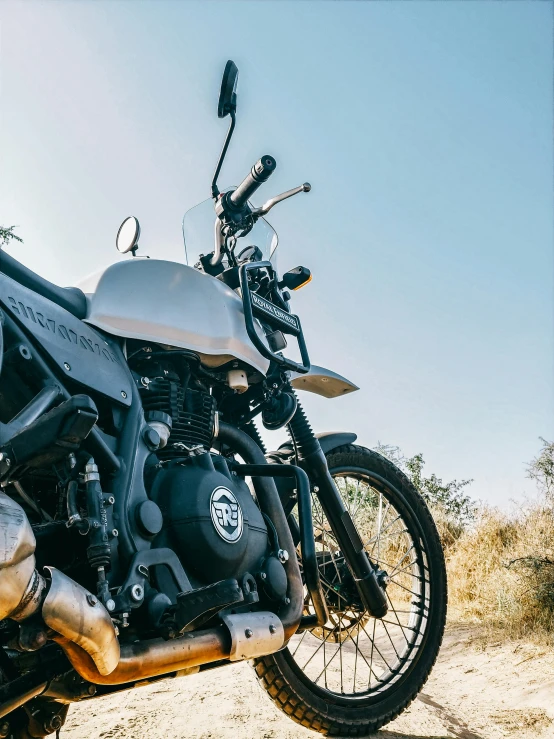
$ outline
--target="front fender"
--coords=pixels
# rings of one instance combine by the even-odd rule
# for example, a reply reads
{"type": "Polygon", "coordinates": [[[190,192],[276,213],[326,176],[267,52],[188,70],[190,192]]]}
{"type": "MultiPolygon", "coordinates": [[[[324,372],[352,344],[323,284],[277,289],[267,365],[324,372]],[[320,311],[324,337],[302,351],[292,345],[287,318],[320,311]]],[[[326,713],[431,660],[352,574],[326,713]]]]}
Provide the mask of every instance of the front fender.
{"type": "MultiPolygon", "coordinates": [[[[323,432],[316,435],[320,443],[323,452],[326,455],[335,449],[345,445],[352,444],[356,441],[357,435],[352,432],[323,432]]],[[[275,481],[281,501],[287,512],[291,512],[287,505],[292,498],[295,487],[295,482],[292,478],[275,477],[275,481]]],[[[294,448],[291,441],[287,441],[280,445],[277,451],[271,452],[265,457],[269,463],[290,463],[294,454],[294,448]]]]}
{"type": "MultiPolygon", "coordinates": [[[[320,443],[322,450],[325,455],[337,448],[344,445],[353,444],[357,439],[357,435],[352,432],[323,432],[316,435],[320,443]]],[[[291,441],[287,441],[280,445],[278,449],[279,453],[290,454],[294,453],[294,448],[291,441]]]]}

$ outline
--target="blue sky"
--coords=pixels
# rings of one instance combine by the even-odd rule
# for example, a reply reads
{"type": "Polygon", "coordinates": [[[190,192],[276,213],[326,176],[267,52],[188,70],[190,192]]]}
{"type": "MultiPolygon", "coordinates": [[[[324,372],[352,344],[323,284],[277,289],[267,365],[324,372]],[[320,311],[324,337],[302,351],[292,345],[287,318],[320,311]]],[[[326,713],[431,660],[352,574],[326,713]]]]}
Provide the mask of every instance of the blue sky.
{"type": "Polygon", "coordinates": [[[1,57],[0,222],[17,225],[25,243],[11,252],[50,280],[67,285],[118,259],[113,242],[121,220],[132,212],[142,223],[142,252],[164,259],[184,260],[180,222],[185,211],[209,196],[209,184],[227,124],[215,116],[219,81],[226,59],[233,58],[240,68],[238,126],[220,182],[237,183],[262,153],[275,155],[279,167],[259,199],[309,180],[314,190],[274,209],[270,220],[280,235],[280,268],[304,264],[312,269],[314,282],[294,296],[293,307],[301,316],[313,362],[338,370],[362,387],[358,393],[331,402],[304,394],[304,404],[317,429],[356,430],[363,444],[397,443],[407,455],[422,451],[431,470],[446,478],[474,478],[473,495],[501,505],[531,489],[525,478],[525,463],[538,451],[538,436],[554,437],[554,354],[552,4],[547,2],[418,2],[116,2],[4,2],[0,4],[1,57]]]}

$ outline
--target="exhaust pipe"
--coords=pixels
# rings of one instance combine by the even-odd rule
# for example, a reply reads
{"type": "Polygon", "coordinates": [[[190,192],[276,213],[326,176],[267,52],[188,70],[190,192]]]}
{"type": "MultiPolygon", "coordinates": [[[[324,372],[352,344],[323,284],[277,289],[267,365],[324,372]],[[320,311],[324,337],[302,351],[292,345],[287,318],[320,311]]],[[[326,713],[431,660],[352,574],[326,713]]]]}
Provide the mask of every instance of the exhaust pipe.
{"type": "Polygon", "coordinates": [[[105,685],[117,685],[136,682],[170,673],[186,670],[222,660],[239,661],[269,654],[281,649],[285,642],[285,632],[281,621],[274,613],[261,611],[224,615],[223,619],[224,625],[207,630],[187,633],[181,637],[167,641],[159,639],[122,645],[118,666],[108,674],[101,674],[91,656],[74,642],[60,636],[52,637],[62,648],[74,668],[82,678],[91,683],[105,685]]]}
{"type": "Polygon", "coordinates": [[[108,674],[115,669],[119,661],[119,644],[114,627],[108,612],[94,595],[55,568],[46,568],[50,575],[49,587],[44,577],[38,573],[34,554],[36,545],[34,533],[22,507],[3,492],[0,493],[0,620],[8,618],[21,622],[40,611],[43,620],[47,626],[78,645],[88,654],[101,674],[108,674]]]}
{"type": "Polygon", "coordinates": [[[70,578],[53,567],[45,567],[51,578],[50,587],[42,608],[42,618],[49,627],[71,642],[79,646],[90,656],[99,672],[104,675],[113,672],[120,660],[120,647],[112,620],[106,608],[95,596],[70,578]]]}
{"type": "MultiPolygon", "coordinates": [[[[61,647],[75,671],[88,683],[107,686],[126,685],[176,672],[195,672],[194,668],[226,659],[231,661],[246,659],[278,651],[284,644],[284,632],[282,623],[274,614],[267,612],[231,614],[225,617],[225,625],[208,630],[188,633],[179,638],[167,641],[160,639],[123,645],[117,667],[109,674],[102,674],[92,657],[80,646],[66,637],[57,634],[52,637],[61,647]],[[253,635],[246,637],[246,630],[253,635]]],[[[51,677],[67,669],[56,663],[40,671],[20,677],[0,689],[0,719],[35,696],[48,693],[51,677]]]]}
{"type": "Polygon", "coordinates": [[[0,531],[2,535],[0,539],[0,620],[9,618],[20,622],[32,615],[39,609],[46,584],[44,578],[36,571],[34,553],[36,545],[34,534],[23,508],[4,493],[0,491],[0,531]]]}
{"type": "Polygon", "coordinates": [[[176,639],[165,641],[161,639],[122,645],[119,662],[114,671],[107,675],[102,675],[88,653],[79,646],[63,637],[54,636],[53,639],[61,646],[74,669],[84,679],[94,684],[107,685],[115,685],[134,682],[230,658],[232,639],[227,627],[221,626],[213,629],[189,633],[176,639]]]}

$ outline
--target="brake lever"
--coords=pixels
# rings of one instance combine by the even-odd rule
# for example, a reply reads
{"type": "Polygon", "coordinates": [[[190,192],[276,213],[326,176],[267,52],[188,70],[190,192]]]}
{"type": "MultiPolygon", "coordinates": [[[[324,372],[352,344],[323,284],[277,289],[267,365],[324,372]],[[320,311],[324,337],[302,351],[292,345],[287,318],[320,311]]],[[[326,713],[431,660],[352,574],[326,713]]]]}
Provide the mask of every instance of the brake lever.
{"type": "Polygon", "coordinates": [[[309,192],[312,186],[308,183],[304,183],[304,184],[283,193],[270,199],[259,208],[252,210],[252,216],[259,217],[265,215],[277,204],[284,200],[302,192],[309,192]]]}

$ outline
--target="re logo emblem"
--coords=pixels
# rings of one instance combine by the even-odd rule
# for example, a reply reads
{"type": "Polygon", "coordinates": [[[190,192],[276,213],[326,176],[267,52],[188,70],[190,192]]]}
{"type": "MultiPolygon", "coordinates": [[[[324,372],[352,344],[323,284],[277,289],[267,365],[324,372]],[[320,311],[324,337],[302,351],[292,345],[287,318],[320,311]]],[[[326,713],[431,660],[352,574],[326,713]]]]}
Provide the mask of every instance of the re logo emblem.
{"type": "Polygon", "coordinates": [[[210,505],[211,518],[214,526],[218,534],[228,543],[235,543],[240,539],[243,529],[243,515],[239,504],[235,496],[229,489],[222,487],[218,487],[213,492],[211,496],[210,505]]]}
{"type": "Polygon", "coordinates": [[[219,524],[224,527],[236,527],[238,522],[238,506],[235,504],[230,504],[219,502],[214,502],[213,504],[219,524]]]}

